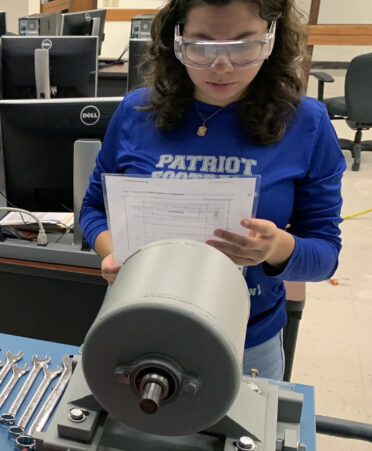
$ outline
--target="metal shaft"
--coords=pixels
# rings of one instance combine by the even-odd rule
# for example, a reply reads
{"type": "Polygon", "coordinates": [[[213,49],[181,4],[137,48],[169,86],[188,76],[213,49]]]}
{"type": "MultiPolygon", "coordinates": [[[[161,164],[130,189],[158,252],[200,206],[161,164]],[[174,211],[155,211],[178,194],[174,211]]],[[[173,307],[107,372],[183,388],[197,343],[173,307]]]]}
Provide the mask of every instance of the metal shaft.
{"type": "Polygon", "coordinates": [[[144,413],[149,414],[153,414],[158,410],[160,402],[165,399],[168,395],[169,391],[169,382],[167,378],[161,375],[156,372],[150,372],[143,377],[139,386],[139,390],[141,394],[140,408],[144,413]]]}
{"type": "Polygon", "coordinates": [[[154,382],[150,382],[145,385],[143,394],[142,395],[140,403],[140,408],[144,413],[151,414],[155,413],[158,409],[160,401],[162,397],[163,392],[162,388],[158,383],[154,382]]]}

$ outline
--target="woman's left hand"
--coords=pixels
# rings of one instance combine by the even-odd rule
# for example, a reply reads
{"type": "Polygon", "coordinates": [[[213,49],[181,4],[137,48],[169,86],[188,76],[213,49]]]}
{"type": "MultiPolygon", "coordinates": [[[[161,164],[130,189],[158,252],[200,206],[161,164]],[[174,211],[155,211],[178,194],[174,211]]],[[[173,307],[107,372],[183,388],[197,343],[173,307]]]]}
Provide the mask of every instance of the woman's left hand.
{"type": "Polygon", "coordinates": [[[277,267],[283,266],[287,262],[293,251],[295,243],[293,236],[287,232],[279,228],[271,221],[256,218],[254,219],[243,219],[240,224],[250,230],[246,235],[241,235],[224,230],[219,229],[215,230],[214,235],[225,241],[213,240],[208,240],[207,243],[218,249],[230,258],[238,265],[251,266],[257,265],[265,261],[272,266],[277,267]]]}

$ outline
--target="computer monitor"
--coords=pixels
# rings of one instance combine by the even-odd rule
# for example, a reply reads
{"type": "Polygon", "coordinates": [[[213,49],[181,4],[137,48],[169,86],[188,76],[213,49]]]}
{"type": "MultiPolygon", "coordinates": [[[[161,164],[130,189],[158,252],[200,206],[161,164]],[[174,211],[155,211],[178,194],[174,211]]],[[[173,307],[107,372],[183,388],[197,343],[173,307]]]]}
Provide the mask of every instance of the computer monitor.
{"type": "Polygon", "coordinates": [[[1,40],[1,73],[2,79],[0,85],[2,99],[60,98],[79,97],[93,97],[97,95],[97,58],[98,44],[97,37],[91,36],[87,37],[77,36],[72,37],[60,36],[43,37],[39,36],[3,36],[1,40]]]}
{"type": "Polygon", "coordinates": [[[96,10],[92,10],[69,13],[62,14],[60,32],[61,35],[98,36],[98,54],[101,54],[102,43],[104,39],[104,30],[106,15],[106,9],[97,9],[96,10]]]}
{"type": "Polygon", "coordinates": [[[73,150],[75,141],[81,139],[102,140],[109,122],[112,116],[122,99],[118,97],[110,98],[105,98],[33,100],[7,100],[0,102],[0,124],[1,128],[0,155],[0,189],[7,197],[8,203],[27,210],[44,212],[69,211],[74,210],[73,193],[73,150]]]}
{"type": "Polygon", "coordinates": [[[0,37],[6,34],[6,12],[4,11],[0,11],[0,37]]]}

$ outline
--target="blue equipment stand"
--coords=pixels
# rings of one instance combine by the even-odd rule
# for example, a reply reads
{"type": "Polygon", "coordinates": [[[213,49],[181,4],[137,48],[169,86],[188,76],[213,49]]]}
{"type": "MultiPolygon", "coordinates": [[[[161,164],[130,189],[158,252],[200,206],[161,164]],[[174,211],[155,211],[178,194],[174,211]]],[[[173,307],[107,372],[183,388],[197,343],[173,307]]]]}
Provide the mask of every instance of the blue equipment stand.
{"type": "MultiPolygon", "coordinates": [[[[78,354],[80,348],[76,346],[44,341],[4,334],[0,333],[0,359],[4,364],[6,360],[6,353],[9,349],[13,354],[23,351],[23,358],[18,362],[21,367],[27,362],[32,369],[32,356],[36,354],[38,358],[44,358],[47,354],[51,359],[49,367],[54,369],[58,365],[62,365],[61,359],[63,355],[67,354],[71,356],[78,354]]],[[[316,451],[314,388],[310,386],[288,382],[278,382],[281,389],[294,391],[299,393],[303,393],[304,397],[303,407],[301,420],[300,439],[307,447],[307,451],[316,451]]],[[[14,441],[8,437],[7,427],[0,425],[0,451],[14,451],[14,441]]],[[[43,376],[41,371],[34,383],[17,416],[21,415],[32,397],[43,376]]],[[[20,387],[21,387],[24,381],[22,377],[2,408],[0,413],[6,413],[14,400],[20,387]]],[[[11,377],[11,370],[0,387],[0,392],[11,377]]],[[[58,379],[56,379],[46,394],[46,398],[58,379]]],[[[34,413],[34,418],[37,414],[38,410],[34,413]]],[[[43,399],[39,406],[43,404],[43,399]]],[[[32,418],[29,425],[33,422],[32,418]]]]}

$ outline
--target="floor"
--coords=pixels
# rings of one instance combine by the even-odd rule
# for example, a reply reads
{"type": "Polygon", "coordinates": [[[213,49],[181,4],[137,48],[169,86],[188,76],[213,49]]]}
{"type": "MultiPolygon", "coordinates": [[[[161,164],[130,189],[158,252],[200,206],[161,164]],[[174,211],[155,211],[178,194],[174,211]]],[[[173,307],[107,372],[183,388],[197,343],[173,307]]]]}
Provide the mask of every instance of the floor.
{"type": "MultiPolygon", "coordinates": [[[[372,425],[372,212],[343,221],[342,226],[343,248],[341,252],[339,267],[335,275],[338,280],[338,285],[332,285],[329,281],[307,284],[306,304],[303,317],[301,321],[292,376],[293,381],[314,386],[316,395],[316,413],[334,417],[365,422],[372,425]]],[[[342,189],[344,201],[342,217],[372,208],[372,152],[363,152],[360,172],[351,171],[352,158],[349,151],[344,151],[348,166],[344,176],[342,189]]],[[[372,443],[361,441],[344,439],[317,434],[317,451],[372,451],[372,443]]],[[[334,84],[326,85],[325,97],[339,96],[343,94],[344,70],[326,71],[336,78],[334,84]]],[[[353,138],[353,132],[341,121],[333,121],[339,137],[353,138]]],[[[316,97],[316,80],[312,76],[309,83],[308,95],[316,97]]],[[[363,134],[364,139],[372,140],[372,130],[363,134]]]]}

